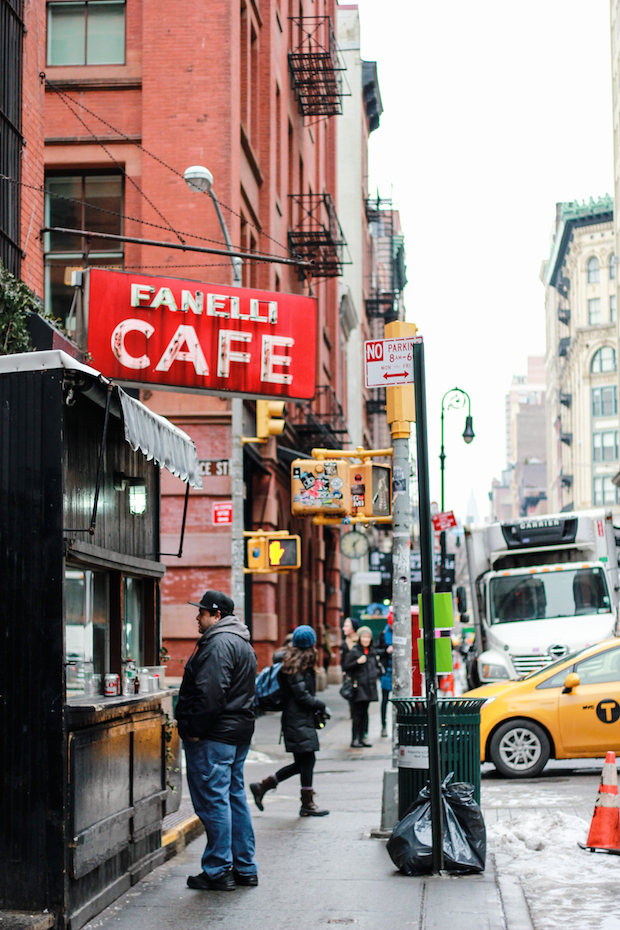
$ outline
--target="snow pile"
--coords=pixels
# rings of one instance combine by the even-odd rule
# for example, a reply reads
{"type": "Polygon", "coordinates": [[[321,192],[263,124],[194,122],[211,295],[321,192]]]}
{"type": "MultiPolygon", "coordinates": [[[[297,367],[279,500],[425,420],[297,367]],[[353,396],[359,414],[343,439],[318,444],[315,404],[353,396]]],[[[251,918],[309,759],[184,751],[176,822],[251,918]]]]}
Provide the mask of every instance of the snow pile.
{"type": "Polygon", "coordinates": [[[589,825],[577,816],[563,813],[543,813],[529,811],[509,821],[494,823],[487,830],[489,850],[494,854],[498,873],[515,875],[522,884],[536,930],[557,930],[558,926],[583,930],[620,930],[620,857],[588,852],[579,848],[577,843],[586,841],[589,825]]]}

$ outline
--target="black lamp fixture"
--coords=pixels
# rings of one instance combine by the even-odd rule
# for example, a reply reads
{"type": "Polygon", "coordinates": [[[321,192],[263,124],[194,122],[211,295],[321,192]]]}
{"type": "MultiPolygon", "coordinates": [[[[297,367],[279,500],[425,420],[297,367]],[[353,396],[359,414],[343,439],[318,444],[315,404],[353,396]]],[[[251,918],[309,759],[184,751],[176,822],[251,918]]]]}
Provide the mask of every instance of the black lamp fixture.
{"type": "Polygon", "coordinates": [[[463,440],[466,444],[470,444],[473,440],[475,438],[475,434],[473,428],[473,420],[471,415],[466,416],[466,422],[464,431],[462,435],[463,440]]]}

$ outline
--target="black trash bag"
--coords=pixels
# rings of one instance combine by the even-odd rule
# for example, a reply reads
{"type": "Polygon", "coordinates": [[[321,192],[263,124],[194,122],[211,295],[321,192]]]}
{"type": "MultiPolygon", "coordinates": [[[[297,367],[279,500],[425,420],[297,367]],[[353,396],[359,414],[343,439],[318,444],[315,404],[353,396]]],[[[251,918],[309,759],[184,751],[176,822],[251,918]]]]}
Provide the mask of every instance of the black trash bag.
{"type": "MultiPolygon", "coordinates": [[[[473,798],[474,787],[467,783],[449,784],[454,776],[451,772],[442,783],[442,809],[444,867],[447,872],[484,872],[486,856],[486,832],[481,810],[473,798]]],[[[432,872],[432,834],[429,787],[425,786],[402,819],[395,827],[387,844],[387,850],[393,862],[403,874],[412,875],[432,872]]]]}

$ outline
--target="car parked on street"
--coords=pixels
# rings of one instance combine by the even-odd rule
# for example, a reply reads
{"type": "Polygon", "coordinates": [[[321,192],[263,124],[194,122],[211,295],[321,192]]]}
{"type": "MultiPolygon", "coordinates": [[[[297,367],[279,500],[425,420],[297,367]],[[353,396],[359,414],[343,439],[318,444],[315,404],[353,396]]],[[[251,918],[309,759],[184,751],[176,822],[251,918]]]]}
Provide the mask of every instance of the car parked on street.
{"type": "Polygon", "coordinates": [[[481,710],[481,761],[492,762],[500,773],[507,777],[533,777],[540,773],[549,759],[585,758],[604,756],[609,749],[620,753],[620,638],[615,638],[574,653],[520,679],[488,684],[467,692],[463,697],[487,698],[481,710]]]}

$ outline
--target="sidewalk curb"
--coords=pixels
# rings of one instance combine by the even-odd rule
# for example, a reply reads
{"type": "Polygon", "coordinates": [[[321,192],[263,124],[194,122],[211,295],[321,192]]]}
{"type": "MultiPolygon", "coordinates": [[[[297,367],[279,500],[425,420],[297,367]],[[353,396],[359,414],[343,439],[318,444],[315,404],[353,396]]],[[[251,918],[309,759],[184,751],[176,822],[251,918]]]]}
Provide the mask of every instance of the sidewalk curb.
{"type": "Polygon", "coordinates": [[[166,861],[183,851],[188,844],[204,832],[204,826],[196,815],[192,815],[181,823],[173,828],[163,833],[161,844],[165,851],[165,861],[166,861]]]}
{"type": "Polygon", "coordinates": [[[497,886],[500,900],[504,913],[505,921],[507,930],[535,930],[522,886],[516,877],[512,876],[500,875],[494,862],[497,886]]]}

